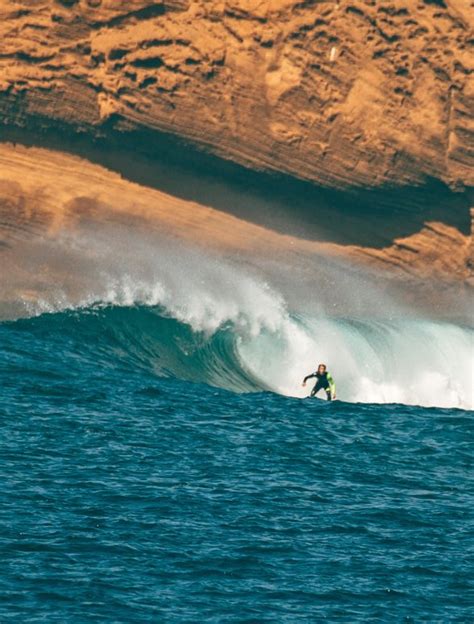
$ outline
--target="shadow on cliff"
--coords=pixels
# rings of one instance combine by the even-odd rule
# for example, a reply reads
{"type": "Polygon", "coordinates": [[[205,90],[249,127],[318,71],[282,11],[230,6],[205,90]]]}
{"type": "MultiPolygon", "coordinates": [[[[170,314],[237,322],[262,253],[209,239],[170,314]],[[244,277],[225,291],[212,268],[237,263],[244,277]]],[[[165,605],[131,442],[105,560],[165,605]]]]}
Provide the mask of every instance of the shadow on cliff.
{"type": "Polygon", "coordinates": [[[419,232],[426,222],[441,222],[451,226],[466,234],[470,232],[470,199],[467,193],[456,193],[437,180],[427,179],[424,186],[370,189],[333,190],[322,188],[284,174],[250,170],[197,149],[177,137],[157,131],[120,128],[120,120],[114,119],[101,128],[99,136],[71,131],[67,126],[51,128],[51,120],[37,120],[24,128],[6,127],[1,128],[0,140],[64,151],[80,156],[119,173],[128,180],[151,187],[178,197],[200,203],[278,232],[313,240],[380,248],[387,246],[394,240],[419,232]]]}

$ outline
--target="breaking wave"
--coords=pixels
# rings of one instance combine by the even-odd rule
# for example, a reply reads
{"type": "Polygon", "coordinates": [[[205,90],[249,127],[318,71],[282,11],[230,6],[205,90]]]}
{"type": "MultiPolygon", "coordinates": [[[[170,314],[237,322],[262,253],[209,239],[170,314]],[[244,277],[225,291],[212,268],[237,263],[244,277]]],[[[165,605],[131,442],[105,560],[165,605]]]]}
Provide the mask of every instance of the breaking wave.
{"type": "Polygon", "coordinates": [[[296,301],[266,281],[253,269],[243,268],[228,260],[165,245],[150,250],[142,245],[139,256],[132,257],[132,252],[91,254],[85,274],[83,248],[69,245],[69,254],[76,250],[82,262],[70,265],[88,277],[81,281],[72,269],[69,276],[71,288],[66,278],[52,280],[35,297],[17,294],[15,320],[8,322],[9,327],[20,327],[49,336],[72,338],[83,355],[107,363],[118,361],[134,368],[143,368],[157,374],[221,387],[240,392],[267,390],[294,397],[306,397],[309,390],[301,387],[301,379],[321,362],[325,362],[336,380],[338,398],[342,401],[376,403],[401,403],[428,406],[473,408],[472,379],[474,366],[473,329],[465,325],[399,315],[395,305],[391,314],[355,317],[330,314],[321,304],[305,313],[296,301]]]}

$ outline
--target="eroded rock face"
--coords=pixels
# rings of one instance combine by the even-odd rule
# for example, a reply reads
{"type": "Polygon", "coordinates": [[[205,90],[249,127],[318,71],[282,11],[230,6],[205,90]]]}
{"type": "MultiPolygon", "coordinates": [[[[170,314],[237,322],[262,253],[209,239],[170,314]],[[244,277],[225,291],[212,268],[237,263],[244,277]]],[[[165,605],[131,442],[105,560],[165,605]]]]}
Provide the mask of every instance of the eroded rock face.
{"type": "Polygon", "coordinates": [[[97,136],[105,126],[124,133],[133,128],[148,128],[177,134],[222,157],[254,168],[280,171],[333,188],[418,184],[428,177],[438,178],[458,190],[474,182],[473,119],[474,86],[469,76],[473,66],[470,0],[319,1],[315,0],[160,0],[3,0],[0,9],[0,110],[4,126],[27,125],[38,120],[53,127],[59,122],[97,136]]]}

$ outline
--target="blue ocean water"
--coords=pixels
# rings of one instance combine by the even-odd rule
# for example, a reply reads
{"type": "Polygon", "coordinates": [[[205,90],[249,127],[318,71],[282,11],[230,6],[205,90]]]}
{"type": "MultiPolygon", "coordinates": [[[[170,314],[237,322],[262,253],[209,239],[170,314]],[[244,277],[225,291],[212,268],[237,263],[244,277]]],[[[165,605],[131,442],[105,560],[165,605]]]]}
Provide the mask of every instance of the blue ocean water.
{"type": "Polygon", "coordinates": [[[241,360],[251,347],[229,338],[229,330],[204,335],[152,308],[92,308],[0,323],[0,378],[1,472],[0,546],[2,555],[0,622],[134,623],[149,622],[473,622],[474,533],[473,412],[465,409],[306,400],[273,393],[241,360]]]}

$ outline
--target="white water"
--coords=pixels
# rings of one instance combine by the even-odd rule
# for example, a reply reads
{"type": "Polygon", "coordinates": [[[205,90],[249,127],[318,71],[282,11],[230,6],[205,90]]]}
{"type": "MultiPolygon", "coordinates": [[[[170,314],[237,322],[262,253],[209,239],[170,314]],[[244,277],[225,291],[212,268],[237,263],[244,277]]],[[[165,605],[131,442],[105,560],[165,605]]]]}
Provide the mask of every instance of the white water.
{"type": "MultiPolygon", "coordinates": [[[[24,302],[30,314],[86,306],[99,303],[128,306],[133,304],[160,305],[169,315],[199,331],[211,334],[223,326],[231,325],[236,335],[239,354],[244,368],[276,392],[295,397],[307,396],[311,387],[301,388],[301,379],[316,368],[319,362],[325,362],[336,381],[338,398],[347,401],[361,402],[402,403],[429,406],[473,408],[474,334],[472,329],[448,323],[407,316],[395,302],[383,297],[374,284],[369,288],[354,288],[354,309],[363,298],[366,309],[377,308],[377,319],[366,313],[362,321],[350,321],[350,305],[346,305],[345,319],[329,315],[322,299],[318,300],[318,284],[314,285],[315,296],[309,305],[289,289],[286,294],[268,283],[257,269],[245,269],[233,262],[152,237],[127,234],[126,238],[105,233],[95,234],[90,232],[82,236],[58,238],[48,253],[42,252],[42,261],[50,280],[43,280],[38,297],[24,302]]],[[[291,280],[291,267],[281,266],[281,271],[287,270],[291,280]]]]}
{"type": "Polygon", "coordinates": [[[338,398],[345,401],[375,403],[400,403],[427,406],[473,408],[474,364],[474,330],[449,324],[418,320],[396,320],[384,321],[367,319],[363,322],[352,322],[340,319],[320,318],[287,319],[276,333],[263,332],[257,338],[240,341],[239,352],[246,367],[266,384],[281,393],[293,396],[306,397],[312,386],[300,387],[303,377],[315,370],[320,362],[325,363],[335,379],[338,398]]]}

